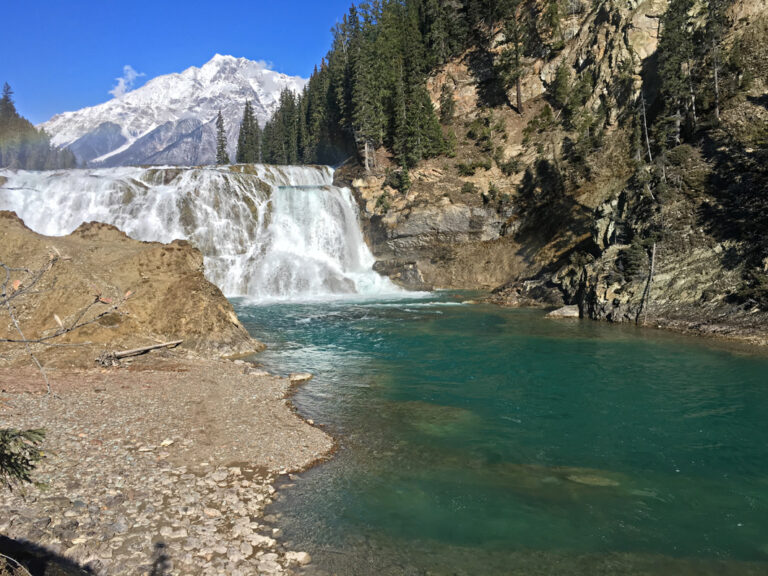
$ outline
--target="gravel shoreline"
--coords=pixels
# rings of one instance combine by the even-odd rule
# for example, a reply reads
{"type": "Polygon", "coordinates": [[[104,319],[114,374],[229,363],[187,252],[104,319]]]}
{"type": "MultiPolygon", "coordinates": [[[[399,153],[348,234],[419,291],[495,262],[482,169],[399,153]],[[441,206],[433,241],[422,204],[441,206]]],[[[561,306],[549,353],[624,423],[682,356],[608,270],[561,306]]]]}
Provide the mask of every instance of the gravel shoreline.
{"type": "MultiPolygon", "coordinates": [[[[293,574],[312,559],[304,552],[287,550],[280,543],[280,529],[273,526],[277,518],[264,517],[264,509],[272,500],[278,475],[301,470],[330,454],[334,446],[331,437],[300,418],[289,403],[291,382],[238,362],[191,359],[172,352],[142,358],[125,367],[106,370],[57,370],[49,372],[55,396],[46,396],[40,375],[31,368],[0,368],[0,427],[46,428],[45,458],[33,476],[40,486],[26,486],[13,492],[0,491],[0,534],[19,542],[30,542],[77,564],[63,574],[293,574]]],[[[0,553],[9,544],[0,542],[0,553]]]]}

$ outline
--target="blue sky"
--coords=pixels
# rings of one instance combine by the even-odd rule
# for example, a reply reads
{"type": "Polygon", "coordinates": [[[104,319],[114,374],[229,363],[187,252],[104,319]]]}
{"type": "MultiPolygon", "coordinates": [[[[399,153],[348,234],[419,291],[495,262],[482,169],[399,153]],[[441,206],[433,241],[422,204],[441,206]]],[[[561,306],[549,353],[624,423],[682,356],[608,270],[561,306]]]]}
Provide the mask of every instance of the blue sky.
{"type": "Polygon", "coordinates": [[[134,88],[156,76],[204,64],[216,53],[270,62],[275,70],[293,75],[308,76],[330,47],[332,26],[341,19],[351,4],[351,0],[300,0],[289,2],[230,0],[209,1],[147,0],[11,0],[3,3],[3,54],[0,60],[0,84],[6,81],[11,84],[19,112],[36,124],[57,113],[98,104],[111,98],[110,92],[127,65],[143,75],[135,80],[134,88]]]}

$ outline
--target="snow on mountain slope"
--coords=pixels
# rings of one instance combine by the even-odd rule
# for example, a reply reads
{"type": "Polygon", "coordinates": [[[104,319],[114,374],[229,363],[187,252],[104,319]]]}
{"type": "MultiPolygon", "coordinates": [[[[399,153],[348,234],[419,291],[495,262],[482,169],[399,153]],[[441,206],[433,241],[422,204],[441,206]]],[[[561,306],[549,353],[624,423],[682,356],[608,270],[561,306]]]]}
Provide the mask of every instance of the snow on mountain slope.
{"type": "Polygon", "coordinates": [[[205,146],[205,150],[194,152],[190,146],[177,146],[182,141],[189,142],[193,132],[210,123],[221,109],[227,130],[230,155],[234,158],[238,131],[246,99],[251,101],[258,121],[263,126],[277,108],[280,92],[287,88],[297,92],[303,90],[306,79],[288,76],[269,69],[265,63],[217,54],[201,68],[191,67],[183,72],[156,77],[141,87],[100,105],[57,115],[41,125],[52,137],[52,143],[60,147],[71,146],[80,161],[106,166],[150,163],[153,157],[171,157],[179,164],[196,164],[213,161],[210,151],[215,151],[215,146],[205,146]],[[189,154],[179,154],[180,149],[190,149],[189,154]],[[175,152],[163,155],[169,147],[175,152]]]}

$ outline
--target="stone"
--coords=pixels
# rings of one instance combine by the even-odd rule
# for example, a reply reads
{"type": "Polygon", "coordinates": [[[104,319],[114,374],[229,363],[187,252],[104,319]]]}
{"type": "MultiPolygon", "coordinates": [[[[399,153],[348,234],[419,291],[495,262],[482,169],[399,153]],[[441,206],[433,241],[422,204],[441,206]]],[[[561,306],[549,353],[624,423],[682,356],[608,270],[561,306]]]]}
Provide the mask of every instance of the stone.
{"type": "Polygon", "coordinates": [[[290,563],[295,563],[304,566],[311,563],[311,556],[306,552],[300,551],[298,552],[290,551],[285,554],[286,560],[290,563]]]}
{"type": "Polygon", "coordinates": [[[267,536],[257,534],[253,534],[250,538],[250,543],[257,547],[268,548],[273,548],[276,544],[276,540],[267,536]]]}
{"type": "Polygon", "coordinates": [[[226,480],[228,476],[228,472],[225,470],[218,470],[212,474],[211,477],[214,481],[219,482],[226,480]]]}
{"type": "Polygon", "coordinates": [[[580,311],[578,305],[568,305],[555,310],[550,312],[545,316],[548,318],[554,318],[558,319],[573,318],[580,319],[580,311]]]}
{"type": "Polygon", "coordinates": [[[203,514],[207,517],[212,518],[218,518],[222,516],[221,512],[219,510],[212,508],[206,508],[203,510],[203,514]]]}
{"type": "Polygon", "coordinates": [[[290,373],[289,379],[291,383],[296,384],[302,383],[310,381],[313,377],[313,375],[309,373],[290,373]]]}

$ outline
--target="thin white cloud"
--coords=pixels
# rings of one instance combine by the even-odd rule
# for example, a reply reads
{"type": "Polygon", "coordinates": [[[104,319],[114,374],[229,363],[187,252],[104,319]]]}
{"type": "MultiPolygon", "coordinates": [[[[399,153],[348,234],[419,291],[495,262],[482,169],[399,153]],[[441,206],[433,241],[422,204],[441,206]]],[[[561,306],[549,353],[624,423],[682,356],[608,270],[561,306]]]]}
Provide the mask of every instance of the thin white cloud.
{"type": "Polygon", "coordinates": [[[123,69],[123,76],[119,78],[116,78],[117,84],[108,92],[116,98],[120,98],[126,94],[127,92],[131,90],[136,79],[145,75],[144,73],[140,73],[133,69],[133,67],[129,65],[125,65],[123,69]]]}

